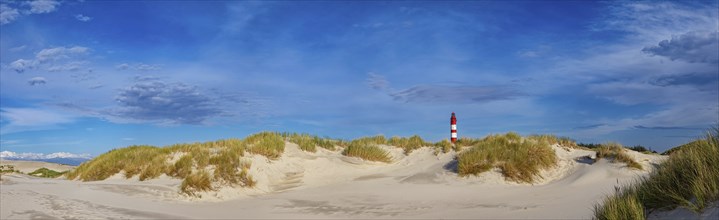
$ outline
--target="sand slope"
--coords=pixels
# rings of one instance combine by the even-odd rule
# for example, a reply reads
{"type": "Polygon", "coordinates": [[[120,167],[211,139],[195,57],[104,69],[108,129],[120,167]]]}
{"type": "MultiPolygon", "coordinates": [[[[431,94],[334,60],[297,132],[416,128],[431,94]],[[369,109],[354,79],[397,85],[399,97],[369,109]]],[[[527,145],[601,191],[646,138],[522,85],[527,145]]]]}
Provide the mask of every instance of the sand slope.
{"type": "Polygon", "coordinates": [[[232,218],[406,218],[590,218],[592,206],[614,190],[615,186],[646,174],[655,165],[664,160],[663,156],[632,154],[647,169],[643,171],[633,170],[620,163],[614,164],[603,159],[593,164],[575,158],[595,154],[591,151],[569,150],[554,146],[560,160],[559,167],[543,173],[546,178],[533,185],[506,182],[498,172],[486,172],[479,176],[460,178],[455,173],[454,153],[436,155],[433,149],[421,148],[406,156],[397,148],[381,146],[391,151],[395,162],[389,164],[369,162],[343,156],[337,152],[320,149],[315,153],[302,152],[295,144],[287,144],[285,153],[277,160],[271,161],[261,156],[253,155],[246,159],[252,161],[251,174],[258,182],[257,187],[250,189],[225,187],[216,192],[204,193],[202,198],[191,198],[177,194],[180,181],[163,176],[158,179],[141,182],[136,179],[127,180],[118,175],[104,181],[88,182],[36,178],[18,174],[6,175],[0,189],[0,218],[183,218],[217,219],[232,218]]]}

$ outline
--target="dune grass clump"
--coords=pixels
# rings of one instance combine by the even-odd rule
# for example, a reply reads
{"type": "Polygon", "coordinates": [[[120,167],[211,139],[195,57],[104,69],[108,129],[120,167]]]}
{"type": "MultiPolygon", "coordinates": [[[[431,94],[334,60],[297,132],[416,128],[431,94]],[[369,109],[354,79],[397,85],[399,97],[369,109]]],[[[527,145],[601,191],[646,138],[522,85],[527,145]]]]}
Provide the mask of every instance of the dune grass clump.
{"type": "Polygon", "coordinates": [[[273,132],[263,132],[248,136],[245,140],[248,146],[246,150],[251,153],[258,154],[262,155],[270,159],[275,159],[279,158],[284,151],[285,146],[283,137],[279,133],[273,132]]]}
{"type": "Polygon", "coordinates": [[[302,150],[310,152],[316,152],[316,146],[315,139],[309,135],[305,134],[293,134],[288,137],[288,141],[297,144],[300,148],[302,150]]]}
{"type": "Polygon", "coordinates": [[[632,219],[641,220],[646,219],[646,215],[644,211],[644,207],[636,194],[636,188],[631,187],[624,190],[616,189],[616,195],[605,198],[604,205],[594,205],[594,219],[606,220],[627,219],[632,219]]]}
{"type": "Polygon", "coordinates": [[[212,184],[210,176],[208,172],[203,170],[193,173],[185,178],[180,186],[180,191],[190,196],[200,196],[196,193],[202,191],[207,191],[212,190],[212,184]]]}
{"type": "Polygon", "coordinates": [[[630,212],[637,217],[656,210],[671,210],[680,206],[699,213],[711,203],[719,200],[719,128],[715,128],[705,138],[683,145],[672,153],[667,160],[663,163],[649,176],[641,179],[620,193],[608,197],[600,204],[594,206],[594,219],[613,219],[606,216],[620,216],[630,212]],[[640,203],[641,209],[628,205],[626,194],[632,194],[640,203]]]}
{"type": "Polygon", "coordinates": [[[27,174],[30,175],[46,178],[56,178],[66,173],[67,171],[60,172],[43,167],[44,168],[40,168],[30,173],[27,174]]]}
{"type": "Polygon", "coordinates": [[[394,136],[387,141],[387,144],[390,145],[398,147],[403,149],[405,155],[409,155],[413,150],[420,148],[424,146],[429,146],[433,144],[429,143],[428,143],[424,141],[421,137],[417,135],[414,135],[408,138],[394,136]]]}
{"type": "Polygon", "coordinates": [[[439,149],[444,153],[449,153],[452,149],[452,144],[449,140],[445,139],[443,139],[443,140],[436,143],[435,142],[435,147],[439,149]]]}
{"type": "Polygon", "coordinates": [[[356,157],[372,161],[378,161],[387,163],[391,162],[391,158],[388,152],[377,146],[377,144],[373,138],[361,138],[351,141],[347,146],[342,153],[343,155],[351,157],[356,157]]]}
{"type": "Polygon", "coordinates": [[[454,145],[454,150],[458,152],[459,152],[465,147],[469,147],[473,146],[477,144],[482,140],[480,139],[471,138],[465,137],[462,137],[458,138],[454,145]]]}
{"type": "Polygon", "coordinates": [[[597,153],[596,154],[597,160],[604,158],[613,159],[612,162],[620,162],[625,163],[628,167],[638,169],[643,169],[643,167],[624,151],[624,147],[617,143],[609,142],[611,143],[604,144],[595,149],[597,153]]]}
{"type": "Polygon", "coordinates": [[[457,170],[460,176],[475,175],[488,171],[495,167],[499,168],[507,180],[523,183],[532,183],[536,178],[540,177],[540,170],[549,168],[555,166],[557,162],[557,158],[554,150],[550,147],[549,143],[530,139],[524,139],[516,133],[511,132],[503,135],[490,135],[479,141],[469,150],[457,155],[458,165],[457,170]]]}
{"type": "Polygon", "coordinates": [[[144,145],[142,146],[132,146],[125,148],[115,149],[97,157],[90,161],[84,163],[72,171],[68,173],[68,179],[74,179],[78,178],[84,181],[90,181],[103,180],[122,171],[125,171],[125,177],[128,178],[140,173],[151,164],[149,163],[157,157],[162,157],[166,159],[168,155],[160,148],[144,145]]]}
{"type": "Polygon", "coordinates": [[[77,179],[84,181],[92,181],[103,180],[113,175],[124,171],[124,175],[127,179],[139,174],[139,181],[156,178],[163,174],[184,180],[180,190],[184,193],[193,196],[193,192],[211,190],[211,187],[206,187],[205,180],[209,177],[210,185],[214,182],[229,185],[240,185],[244,187],[253,187],[256,183],[248,173],[250,163],[240,161],[246,150],[249,151],[250,146],[254,147],[256,151],[266,152],[269,158],[280,154],[284,148],[284,143],[281,138],[277,139],[273,134],[261,134],[250,136],[251,145],[240,139],[226,139],[201,143],[175,144],[161,148],[150,146],[133,146],[112,150],[84,163],[67,174],[67,178],[72,180],[77,179]],[[212,173],[209,173],[206,169],[210,164],[212,173]],[[179,158],[172,160],[173,156],[179,158]]]}
{"type": "Polygon", "coordinates": [[[552,145],[556,144],[566,148],[579,148],[578,144],[573,139],[566,137],[558,137],[554,135],[549,135],[546,134],[542,135],[531,135],[526,138],[533,139],[539,141],[548,143],[548,144],[552,145]]]}

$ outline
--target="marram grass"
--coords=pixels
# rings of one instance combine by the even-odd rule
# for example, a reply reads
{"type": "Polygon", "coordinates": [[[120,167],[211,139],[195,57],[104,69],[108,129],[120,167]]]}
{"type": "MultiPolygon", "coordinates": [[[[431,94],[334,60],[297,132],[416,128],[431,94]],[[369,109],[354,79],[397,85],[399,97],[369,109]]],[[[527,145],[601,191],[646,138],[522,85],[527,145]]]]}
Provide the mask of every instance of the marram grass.
{"type": "Polygon", "coordinates": [[[683,207],[696,212],[701,212],[709,204],[719,200],[719,128],[714,128],[705,138],[687,144],[674,151],[665,162],[660,165],[656,170],[647,177],[640,179],[635,183],[612,196],[608,197],[594,208],[594,219],[629,219],[628,217],[644,218],[645,214],[658,210],[670,210],[679,207],[683,207]]]}
{"type": "Polygon", "coordinates": [[[504,177],[508,180],[523,183],[531,183],[540,177],[540,171],[555,166],[557,162],[557,158],[554,151],[547,142],[523,138],[516,133],[511,132],[503,135],[492,135],[488,136],[474,144],[472,148],[458,155],[458,166],[457,171],[460,176],[475,175],[488,171],[495,167],[500,169],[504,177]]]}
{"type": "Polygon", "coordinates": [[[611,159],[613,163],[614,162],[620,162],[625,163],[628,167],[641,170],[644,168],[630,156],[625,152],[625,148],[621,145],[617,143],[610,142],[610,143],[600,145],[596,150],[597,160],[603,158],[611,159]]]}
{"type": "Polygon", "coordinates": [[[356,140],[351,141],[341,154],[351,157],[356,157],[371,161],[378,161],[387,163],[391,162],[391,158],[387,152],[381,148],[377,146],[375,139],[371,138],[367,138],[365,139],[361,138],[356,140]]]}

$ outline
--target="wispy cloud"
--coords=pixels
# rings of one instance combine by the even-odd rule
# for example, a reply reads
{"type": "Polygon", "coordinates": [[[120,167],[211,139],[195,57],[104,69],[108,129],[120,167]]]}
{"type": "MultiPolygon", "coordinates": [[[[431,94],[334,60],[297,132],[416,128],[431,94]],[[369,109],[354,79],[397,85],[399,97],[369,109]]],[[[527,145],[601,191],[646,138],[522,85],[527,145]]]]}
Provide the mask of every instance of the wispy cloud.
{"type": "Polygon", "coordinates": [[[11,63],[10,67],[18,73],[22,73],[28,70],[32,70],[41,67],[45,67],[47,71],[55,72],[60,71],[75,71],[85,67],[83,66],[89,63],[87,61],[77,60],[82,58],[90,52],[90,48],[78,46],[74,46],[72,47],[57,47],[44,49],[37,52],[34,59],[19,59],[11,63]]]}
{"type": "Polygon", "coordinates": [[[490,101],[511,99],[522,95],[520,92],[506,87],[496,86],[459,86],[437,85],[418,85],[407,89],[388,94],[398,101],[424,103],[453,103],[457,104],[466,103],[481,103],[490,101]]]}
{"type": "Polygon", "coordinates": [[[155,64],[146,64],[142,63],[132,64],[123,63],[115,66],[116,69],[121,70],[128,70],[149,71],[159,70],[161,69],[161,65],[155,64]]]}
{"type": "Polygon", "coordinates": [[[36,14],[48,13],[52,12],[56,10],[56,7],[60,5],[60,1],[48,0],[33,0],[35,1],[30,1],[23,3],[30,6],[29,11],[29,13],[36,14]]]}
{"type": "Polygon", "coordinates": [[[673,37],[669,40],[662,40],[657,46],[645,47],[642,51],[649,54],[666,57],[673,61],[674,60],[680,60],[692,63],[708,63],[719,64],[719,55],[717,52],[717,48],[719,48],[719,32],[696,32],[696,31],[673,37]]]}
{"type": "Polygon", "coordinates": [[[87,16],[86,16],[82,14],[78,14],[74,16],[76,20],[84,22],[86,22],[90,21],[94,18],[87,16]]]}
{"type": "Polygon", "coordinates": [[[70,123],[74,121],[74,117],[64,113],[60,113],[46,109],[30,108],[8,108],[4,107],[0,109],[0,116],[4,125],[0,129],[0,134],[6,134],[25,131],[45,130],[58,128],[62,124],[70,123]]]}
{"type": "Polygon", "coordinates": [[[20,15],[19,11],[16,9],[9,6],[5,4],[0,4],[0,25],[2,25],[10,23],[17,19],[20,15]]]}
{"type": "Polygon", "coordinates": [[[0,5],[0,25],[3,25],[11,23],[24,15],[49,13],[57,10],[57,7],[61,4],[59,1],[49,0],[35,0],[33,1],[23,1],[19,2],[7,1],[8,2],[3,1],[0,5]]]}

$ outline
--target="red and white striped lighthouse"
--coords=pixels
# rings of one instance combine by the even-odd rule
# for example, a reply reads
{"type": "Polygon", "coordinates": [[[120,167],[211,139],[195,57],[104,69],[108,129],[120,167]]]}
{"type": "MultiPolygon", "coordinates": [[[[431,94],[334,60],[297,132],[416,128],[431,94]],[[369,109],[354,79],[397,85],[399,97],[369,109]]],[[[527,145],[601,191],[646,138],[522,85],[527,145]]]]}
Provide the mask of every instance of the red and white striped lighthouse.
{"type": "Polygon", "coordinates": [[[451,142],[454,143],[456,142],[457,138],[457,128],[456,124],[457,120],[453,111],[452,113],[450,122],[451,124],[451,142]]]}

